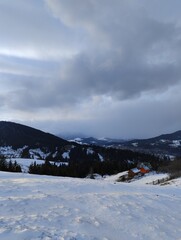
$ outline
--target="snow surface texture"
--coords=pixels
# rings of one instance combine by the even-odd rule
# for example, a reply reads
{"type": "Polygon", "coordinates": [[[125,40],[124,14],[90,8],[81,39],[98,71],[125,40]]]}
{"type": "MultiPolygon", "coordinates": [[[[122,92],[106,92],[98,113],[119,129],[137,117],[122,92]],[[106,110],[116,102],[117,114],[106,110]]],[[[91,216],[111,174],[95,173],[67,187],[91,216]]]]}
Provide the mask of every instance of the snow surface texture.
{"type": "Polygon", "coordinates": [[[123,183],[115,183],[110,181],[43,176],[0,172],[0,239],[7,240],[108,240],[149,240],[153,239],[176,240],[181,240],[181,210],[180,206],[181,198],[181,179],[171,183],[171,185],[162,186],[156,186],[146,185],[134,182],[129,184],[123,183]]]}

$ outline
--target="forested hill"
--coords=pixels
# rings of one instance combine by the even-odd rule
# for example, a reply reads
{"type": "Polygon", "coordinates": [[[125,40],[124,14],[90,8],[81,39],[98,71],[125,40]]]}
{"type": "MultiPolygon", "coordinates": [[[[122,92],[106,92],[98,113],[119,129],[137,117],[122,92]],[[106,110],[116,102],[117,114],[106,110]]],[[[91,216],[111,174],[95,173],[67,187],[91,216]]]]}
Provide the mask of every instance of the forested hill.
{"type": "MultiPolygon", "coordinates": [[[[57,174],[71,176],[82,177],[86,176],[91,169],[101,174],[112,174],[123,171],[135,166],[139,162],[150,162],[155,169],[159,165],[160,159],[152,154],[147,154],[134,151],[98,146],[83,144],[79,144],[74,142],[70,142],[55,136],[27,126],[10,122],[0,122],[0,154],[11,159],[16,158],[37,159],[46,160],[46,162],[62,163],[66,165],[67,167],[59,169],[56,168],[52,170],[57,174]]],[[[49,165],[46,165],[46,171],[43,170],[43,173],[50,174],[51,170],[49,165]]],[[[42,168],[40,171],[35,168],[35,172],[42,172],[42,168]]]]}
{"type": "Polygon", "coordinates": [[[46,133],[37,129],[20,124],[12,122],[8,122],[2,121],[0,123],[0,146],[11,146],[14,148],[19,148],[24,146],[39,147],[44,147],[53,148],[61,146],[64,146],[68,144],[68,141],[65,140],[53,135],[49,133],[46,133]]]}

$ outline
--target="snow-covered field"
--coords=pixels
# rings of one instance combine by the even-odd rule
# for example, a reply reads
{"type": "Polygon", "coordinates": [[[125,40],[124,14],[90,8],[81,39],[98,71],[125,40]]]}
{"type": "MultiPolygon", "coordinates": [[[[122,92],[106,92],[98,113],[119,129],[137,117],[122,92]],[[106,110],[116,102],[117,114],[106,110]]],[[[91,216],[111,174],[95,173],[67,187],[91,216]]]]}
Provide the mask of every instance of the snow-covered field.
{"type": "Polygon", "coordinates": [[[102,180],[79,179],[56,177],[32,175],[21,173],[10,173],[0,172],[0,239],[5,240],[107,240],[181,240],[181,179],[176,180],[165,186],[159,186],[147,185],[138,181],[130,183],[115,183],[110,177],[109,181],[102,180]]]}

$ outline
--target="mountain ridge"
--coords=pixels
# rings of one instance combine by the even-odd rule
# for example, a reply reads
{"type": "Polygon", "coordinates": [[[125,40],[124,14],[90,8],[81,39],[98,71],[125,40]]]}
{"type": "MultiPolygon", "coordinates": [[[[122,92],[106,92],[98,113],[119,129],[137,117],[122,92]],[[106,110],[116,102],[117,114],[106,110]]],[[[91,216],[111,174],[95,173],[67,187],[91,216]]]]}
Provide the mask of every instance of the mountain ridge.
{"type": "Polygon", "coordinates": [[[99,139],[92,137],[80,138],[70,139],[71,138],[67,139],[72,142],[76,142],[80,144],[87,144],[96,145],[100,146],[117,148],[124,149],[130,149],[130,150],[146,152],[160,154],[172,155],[176,156],[181,155],[181,130],[179,130],[172,133],[164,134],[162,134],[158,136],[150,138],[142,139],[134,139],[130,140],[118,139],[113,139],[109,138],[99,139]]]}
{"type": "Polygon", "coordinates": [[[65,140],[59,137],[49,133],[44,132],[38,129],[33,128],[25,125],[13,122],[5,121],[0,121],[0,145],[3,146],[11,146],[15,148],[22,147],[22,145],[29,145],[35,147],[49,147],[51,148],[56,146],[54,145],[60,146],[58,145],[63,146],[69,143],[65,140]],[[34,141],[36,138],[36,142],[34,141]]]}
{"type": "MultiPolygon", "coordinates": [[[[49,159],[55,161],[67,161],[72,159],[76,159],[76,161],[83,161],[93,159],[91,160],[95,160],[109,159],[109,152],[113,151],[111,149],[115,149],[115,153],[111,156],[116,156],[116,149],[123,150],[127,150],[151,154],[181,156],[181,132],[180,130],[170,134],[163,134],[153,138],[145,139],[124,140],[120,139],[100,138],[98,139],[91,137],[71,139],[66,140],[52,134],[44,132],[40,130],[21,124],[12,122],[4,121],[0,121],[0,153],[9,157],[18,157],[29,158],[49,159]],[[107,150],[101,149],[106,148],[107,150]],[[107,149],[111,148],[110,150],[107,149]]],[[[114,161],[118,157],[113,157],[114,161]]]]}
{"type": "Polygon", "coordinates": [[[80,144],[73,142],[67,141],[51,134],[20,124],[10,122],[0,121],[0,154],[9,159],[16,159],[14,158],[45,160],[46,163],[51,162],[63,164],[68,167],[65,169],[61,169],[61,174],[67,174],[67,176],[79,176],[77,177],[86,176],[92,168],[97,172],[103,174],[110,174],[129,169],[131,166],[135,166],[138,161],[150,161],[156,166],[160,159],[149,154],[145,154],[127,149],[108,148],[100,146],[85,144],[80,144]]]}

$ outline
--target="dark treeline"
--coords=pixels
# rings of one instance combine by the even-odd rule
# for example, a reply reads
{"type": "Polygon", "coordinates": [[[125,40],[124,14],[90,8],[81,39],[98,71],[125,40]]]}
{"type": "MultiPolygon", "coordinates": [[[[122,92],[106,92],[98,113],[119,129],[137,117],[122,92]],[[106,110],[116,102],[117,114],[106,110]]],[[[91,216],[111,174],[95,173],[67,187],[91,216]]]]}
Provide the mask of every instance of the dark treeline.
{"type": "Polygon", "coordinates": [[[0,171],[16,172],[21,172],[21,166],[19,164],[18,165],[16,161],[14,162],[10,161],[12,160],[8,161],[6,160],[4,156],[0,156],[0,171]]]}
{"type": "MultiPolygon", "coordinates": [[[[112,148],[107,148],[95,146],[88,146],[77,146],[73,148],[69,152],[69,159],[60,158],[60,161],[64,161],[66,163],[56,163],[52,164],[53,160],[50,156],[46,159],[44,164],[38,164],[35,162],[30,165],[29,169],[29,173],[36,174],[48,175],[61,176],[78,177],[83,178],[90,174],[97,173],[103,176],[104,175],[109,174],[107,175],[115,174],[119,172],[125,171],[131,168],[136,167],[139,162],[149,162],[154,170],[157,170],[166,165],[170,162],[168,158],[160,158],[157,156],[149,154],[131,151],[132,150],[124,150],[112,148]]],[[[16,162],[8,161],[2,156],[0,156],[0,170],[2,171],[21,172],[21,167],[16,162]]]]}
{"type": "Polygon", "coordinates": [[[154,170],[157,170],[164,160],[158,157],[153,155],[130,151],[131,150],[123,150],[111,148],[107,148],[97,147],[92,147],[93,152],[91,154],[87,154],[87,147],[84,148],[80,147],[76,147],[71,150],[70,154],[69,164],[61,164],[59,167],[55,164],[50,164],[49,160],[52,159],[47,159],[44,164],[38,165],[34,162],[29,169],[29,173],[38,174],[53,175],[58,176],[81,177],[86,177],[88,174],[97,173],[101,175],[111,174],[115,174],[119,172],[125,171],[131,168],[136,166],[138,162],[149,162],[154,170]],[[100,156],[105,159],[101,161],[100,156]]]}
{"type": "Polygon", "coordinates": [[[167,172],[170,176],[171,180],[172,179],[176,178],[181,177],[181,157],[177,157],[172,161],[165,162],[165,164],[161,165],[158,170],[161,172],[167,172]]]}

